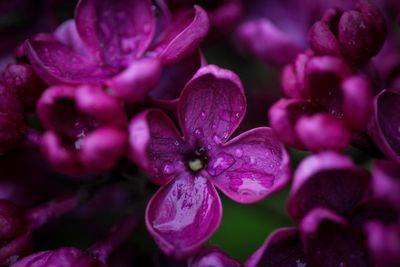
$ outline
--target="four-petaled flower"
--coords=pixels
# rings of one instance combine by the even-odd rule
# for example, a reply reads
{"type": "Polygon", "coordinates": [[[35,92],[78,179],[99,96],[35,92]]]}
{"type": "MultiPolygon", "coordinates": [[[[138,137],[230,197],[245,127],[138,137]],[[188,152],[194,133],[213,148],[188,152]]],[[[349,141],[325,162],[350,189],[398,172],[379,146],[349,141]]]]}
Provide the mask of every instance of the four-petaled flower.
{"type": "Polygon", "coordinates": [[[220,199],[214,187],[215,185],[229,197],[240,203],[251,203],[261,199],[285,186],[289,180],[289,157],[284,147],[278,140],[271,129],[266,127],[256,128],[246,132],[227,142],[244,117],[246,106],[246,101],[242,85],[238,77],[230,71],[210,65],[200,69],[184,88],[178,101],[178,116],[183,136],[179,133],[174,124],[163,111],[156,109],[146,110],[133,118],[129,126],[129,155],[131,159],[150,174],[154,182],[163,185],[148,203],[146,214],[146,223],[149,231],[161,249],[167,254],[182,257],[195,253],[201,245],[217,228],[221,220],[222,210],[220,199]]]}

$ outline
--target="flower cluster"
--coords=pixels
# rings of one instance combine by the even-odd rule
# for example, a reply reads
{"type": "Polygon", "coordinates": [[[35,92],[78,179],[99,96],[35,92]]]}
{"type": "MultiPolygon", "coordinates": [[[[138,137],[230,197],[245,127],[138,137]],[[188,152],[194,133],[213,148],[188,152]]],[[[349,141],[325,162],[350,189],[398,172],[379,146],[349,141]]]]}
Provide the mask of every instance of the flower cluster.
{"type": "MultiPolygon", "coordinates": [[[[28,0],[0,4],[0,31],[7,34],[0,47],[0,266],[25,267],[187,266],[194,267],[277,267],[292,266],[335,267],[400,266],[400,55],[396,32],[399,26],[400,3],[388,0],[321,1],[239,0],[84,0],[70,1],[39,0],[36,7],[28,0]],[[259,249],[245,252],[240,257],[214,239],[218,228],[233,221],[224,221],[223,205],[245,205],[259,216],[273,220],[274,214],[267,204],[279,191],[287,200],[287,209],[280,212],[295,224],[280,224],[266,239],[259,249]],[[257,72],[267,73],[261,80],[257,72]],[[257,60],[268,67],[260,66],[253,61],[257,60]]],[[[245,249],[249,240],[235,240],[233,232],[223,237],[245,249]]],[[[250,231],[251,223],[240,215],[236,220],[242,224],[241,231],[250,231]]]]}

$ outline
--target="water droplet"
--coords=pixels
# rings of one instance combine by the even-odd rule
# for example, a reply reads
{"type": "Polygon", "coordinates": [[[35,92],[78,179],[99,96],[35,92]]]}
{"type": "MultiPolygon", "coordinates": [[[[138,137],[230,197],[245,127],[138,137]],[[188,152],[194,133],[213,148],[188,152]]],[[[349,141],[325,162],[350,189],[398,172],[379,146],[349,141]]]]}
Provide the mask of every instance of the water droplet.
{"type": "Polygon", "coordinates": [[[241,148],[237,148],[236,147],[235,152],[236,157],[241,158],[243,155],[243,150],[241,148]]]}
{"type": "Polygon", "coordinates": [[[166,161],[162,164],[161,169],[162,173],[166,175],[169,175],[174,173],[175,169],[173,163],[170,161],[166,161]]]}
{"type": "Polygon", "coordinates": [[[203,110],[200,114],[200,115],[203,121],[204,120],[206,119],[206,114],[203,110]]]}
{"type": "Polygon", "coordinates": [[[222,135],[223,138],[227,138],[228,134],[227,132],[224,132],[222,135]]]}
{"type": "Polygon", "coordinates": [[[207,145],[207,149],[210,150],[211,150],[212,146],[211,145],[207,145]]]}
{"type": "Polygon", "coordinates": [[[235,112],[235,117],[238,118],[239,118],[240,114],[238,111],[236,114],[235,112]]]}
{"type": "Polygon", "coordinates": [[[212,123],[211,128],[215,130],[217,127],[217,125],[215,124],[213,124],[212,123]]]}
{"type": "Polygon", "coordinates": [[[213,140],[216,144],[221,144],[222,142],[220,138],[221,137],[219,137],[216,135],[214,135],[213,140]]]}
{"type": "Polygon", "coordinates": [[[177,146],[179,146],[180,142],[179,144],[179,141],[175,140],[177,141],[174,141],[174,145],[177,146]]]}
{"type": "Polygon", "coordinates": [[[204,137],[204,134],[202,128],[197,128],[193,133],[196,138],[200,138],[204,137]]]}
{"type": "Polygon", "coordinates": [[[226,170],[233,165],[235,161],[233,157],[231,155],[224,153],[220,153],[214,158],[210,161],[208,165],[208,169],[207,169],[210,175],[215,176],[219,175],[220,174],[224,171],[226,170]]]}

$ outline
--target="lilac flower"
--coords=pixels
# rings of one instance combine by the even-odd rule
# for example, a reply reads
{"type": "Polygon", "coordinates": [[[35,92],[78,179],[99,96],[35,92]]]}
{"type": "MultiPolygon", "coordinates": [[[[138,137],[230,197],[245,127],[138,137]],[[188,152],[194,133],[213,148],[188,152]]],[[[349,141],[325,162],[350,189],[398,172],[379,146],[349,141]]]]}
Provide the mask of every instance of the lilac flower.
{"type": "Polygon", "coordinates": [[[112,168],[125,151],[125,147],[127,140],[127,135],[124,129],[126,122],[126,116],[119,102],[114,97],[107,95],[99,86],[84,85],[76,88],[67,86],[55,86],[47,89],[40,99],[37,104],[37,112],[41,122],[48,131],[42,136],[42,149],[44,154],[48,160],[58,171],[70,174],[80,174],[101,172],[112,168]]]}
{"type": "Polygon", "coordinates": [[[156,18],[150,1],[121,0],[117,2],[106,0],[99,1],[87,0],[81,0],[76,9],[75,20],[68,23],[55,34],[61,42],[53,38],[47,38],[47,40],[31,40],[26,43],[26,54],[34,69],[43,80],[52,85],[57,84],[104,83],[111,87],[114,93],[126,101],[137,101],[142,99],[150,89],[156,85],[160,75],[160,65],[176,63],[196,49],[199,43],[208,31],[208,20],[207,15],[203,9],[197,6],[174,17],[172,22],[167,25],[162,25],[162,29],[156,33],[156,18]]]}
{"type": "Polygon", "coordinates": [[[270,128],[263,127],[250,130],[227,142],[227,141],[244,117],[246,105],[243,89],[239,78],[231,72],[211,65],[200,69],[183,90],[179,99],[178,108],[179,123],[183,134],[183,138],[165,112],[155,109],[147,110],[134,117],[129,125],[130,139],[130,158],[150,174],[154,182],[163,185],[152,198],[147,206],[146,217],[147,228],[165,254],[181,257],[193,255],[199,247],[216,229],[220,222],[222,210],[221,203],[214,185],[235,201],[242,203],[253,203],[280,189],[289,181],[289,159],[287,153],[270,128]]]}
{"type": "Polygon", "coordinates": [[[293,65],[286,66],[283,72],[282,79],[285,94],[293,99],[282,99],[272,106],[269,112],[269,116],[272,127],[277,132],[280,139],[287,144],[296,148],[314,151],[329,150],[340,150],[346,148],[356,134],[365,129],[370,118],[371,113],[372,91],[368,81],[362,75],[354,75],[342,60],[328,56],[318,57],[309,52],[298,56],[293,65]]]}
{"type": "Polygon", "coordinates": [[[22,138],[25,132],[25,128],[26,128],[23,115],[23,110],[21,104],[11,92],[11,90],[0,83],[0,143],[0,155],[5,153],[12,149],[22,138]]]}
{"type": "Polygon", "coordinates": [[[339,9],[331,9],[327,10],[322,19],[314,24],[309,33],[309,39],[311,48],[318,54],[327,55],[325,54],[341,57],[350,65],[355,66],[365,65],[370,59],[377,54],[383,45],[386,35],[386,27],[385,20],[379,9],[368,0],[359,0],[357,6],[356,10],[343,11],[339,9]]]}
{"type": "Polygon", "coordinates": [[[375,143],[388,158],[400,164],[400,142],[399,131],[400,119],[398,114],[400,110],[399,106],[400,100],[400,94],[395,91],[384,90],[374,98],[373,109],[373,117],[368,127],[368,132],[375,143]]]}

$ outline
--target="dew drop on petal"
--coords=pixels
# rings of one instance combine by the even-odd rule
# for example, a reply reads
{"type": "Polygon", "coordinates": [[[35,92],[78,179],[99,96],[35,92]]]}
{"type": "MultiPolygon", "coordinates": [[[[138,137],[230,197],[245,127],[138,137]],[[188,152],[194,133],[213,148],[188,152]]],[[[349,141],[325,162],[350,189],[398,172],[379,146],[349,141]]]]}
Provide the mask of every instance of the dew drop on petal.
{"type": "Polygon", "coordinates": [[[197,128],[193,133],[196,138],[200,138],[204,137],[204,134],[202,128],[197,128]]]}
{"type": "Polygon", "coordinates": [[[212,123],[211,128],[215,130],[217,127],[217,125],[215,124],[213,124],[212,123]]]}
{"type": "Polygon", "coordinates": [[[166,161],[162,163],[161,170],[163,174],[168,175],[173,174],[175,170],[173,163],[170,161],[166,161]]]}
{"type": "Polygon", "coordinates": [[[219,136],[215,135],[214,134],[213,141],[217,144],[221,144],[222,142],[222,141],[219,136]]]}
{"type": "Polygon", "coordinates": [[[226,170],[233,165],[235,161],[233,157],[231,155],[224,153],[220,153],[213,159],[209,162],[208,167],[208,171],[210,175],[215,176],[220,174],[226,170]]]}
{"type": "Polygon", "coordinates": [[[200,114],[202,120],[205,120],[206,118],[206,114],[203,110],[200,114]]]}
{"type": "Polygon", "coordinates": [[[241,158],[243,155],[243,149],[239,148],[236,148],[235,151],[235,155],[237,158],[241,158]]]}

